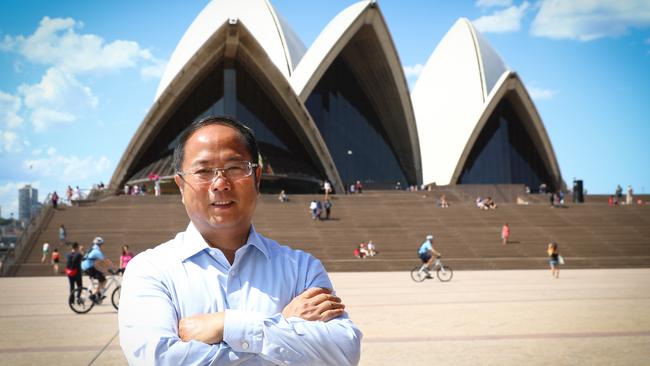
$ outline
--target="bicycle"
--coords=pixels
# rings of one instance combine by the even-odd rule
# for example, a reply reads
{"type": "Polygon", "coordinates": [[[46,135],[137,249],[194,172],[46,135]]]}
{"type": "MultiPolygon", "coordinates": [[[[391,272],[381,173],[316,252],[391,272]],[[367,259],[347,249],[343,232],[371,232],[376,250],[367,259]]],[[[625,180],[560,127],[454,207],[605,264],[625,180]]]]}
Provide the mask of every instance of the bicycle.
{"type": "Polygon", "coordinates": [[[431,279],[434,277],[430,275],[430,272],[435,270],[437,278],[442,282],[447,282],[451,280],[453,276],[453,271],[451,267],[442,264],[440,260],[441,256],[437,256],[434,264],[431,270],[425,270],[426,266],[420,264],[414,267],[411,271],[411,278],[416,282],[421,282],[427,279],[431,279]]]}
{"type": "Polygon", "coordinates": [[[109,269],[106,283],[103,289],[100,293],[99,300],[93,301],[91,296],[99,284],[98,280],[90,278],[91,287],[89,288],[83,287],[75,289],[69,296],[68,303],[70,307],[75,313],[82,314],[89,312],[95,305],[101,305],[106,294],[111,287],[115,285],[111,295],[111,302],[114,308],[117,310],[119,309],[119,303],[121,288],[121,278],[117,272],[109,269]]]}

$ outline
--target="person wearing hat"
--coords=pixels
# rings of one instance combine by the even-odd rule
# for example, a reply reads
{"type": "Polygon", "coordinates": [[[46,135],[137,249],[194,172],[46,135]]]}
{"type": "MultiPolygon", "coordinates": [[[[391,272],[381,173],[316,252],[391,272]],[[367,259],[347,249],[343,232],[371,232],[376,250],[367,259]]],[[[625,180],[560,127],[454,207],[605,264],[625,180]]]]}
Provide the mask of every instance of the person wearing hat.
{"type": "Polygon", "coordinates": [[[90,278],[98,280],[98,285],[94,290],[91,299],[96,302],[101,300],[99,297],[104,287],[106,280],[104,273],[99,269],[104,268],[115,268],[115,267],[111,260],[105,257],[100,247],[104,244],[104,240],[100,237],[95,237],[92,242],[93,244],[91,248],[83,258],[81,265],[82,271],[87,274],[90,278]]]}
{"type": "Polygon", "coordinates": [[[423,263],[422,270],[425,270],[427,273],[427,277],[431,277],[428,270],[431,270],[433,264],[436,257],[442,255],[434,249],[433,244],[433,235],[430,234],[426,236],[426,240],[422,243],[418,251],[419,257],[423,263]]]}

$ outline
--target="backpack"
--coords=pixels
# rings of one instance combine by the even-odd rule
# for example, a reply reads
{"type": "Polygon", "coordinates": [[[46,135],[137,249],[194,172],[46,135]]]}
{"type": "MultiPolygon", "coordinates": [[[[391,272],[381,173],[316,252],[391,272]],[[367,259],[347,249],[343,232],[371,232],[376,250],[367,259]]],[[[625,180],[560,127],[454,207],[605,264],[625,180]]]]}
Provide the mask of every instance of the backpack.
{"type": "Polygon", "coordinates": [[[73,255],[68,254],[67,256],[67,260],[65,268],[65,272],[68,277],[73,277],[77,274],[79,269],[77,268],[73,268],[74,266],[74,259],[81,254],[77,253],[71,254],[73,255]]]}

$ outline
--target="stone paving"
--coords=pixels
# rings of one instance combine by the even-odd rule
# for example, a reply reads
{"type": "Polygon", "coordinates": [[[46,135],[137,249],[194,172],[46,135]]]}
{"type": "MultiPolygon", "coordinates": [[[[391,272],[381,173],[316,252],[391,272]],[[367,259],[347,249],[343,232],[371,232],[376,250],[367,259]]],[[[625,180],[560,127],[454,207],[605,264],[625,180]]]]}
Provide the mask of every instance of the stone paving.
{"type": "MultiPolygon", "coordinates": [[[[414,284],[407,272],[331,273],[331,277],[352,318],[364,333],[361,365],[420,365],[437,364],[460,365],[650,365],[650,269],[599,269],[595,270],[563,270],[559,280],[552,279],[549,271],[457,271],[449,284],[434,280],[414,284]]],[[[120,349],[117,334],[117,314],[110,304],[99,306],[86,315],[75,315],[66,304],[67,280],[63,278],[33,277],[29,278],[0,278],[0,365],[122,365],[126,363],[120,349]]]]}

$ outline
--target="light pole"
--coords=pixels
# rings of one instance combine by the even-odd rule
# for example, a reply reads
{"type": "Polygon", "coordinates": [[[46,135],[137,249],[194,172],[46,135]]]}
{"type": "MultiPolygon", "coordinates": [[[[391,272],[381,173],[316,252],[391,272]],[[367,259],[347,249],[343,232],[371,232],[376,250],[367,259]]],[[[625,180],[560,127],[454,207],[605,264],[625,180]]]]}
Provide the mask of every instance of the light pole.
{"type": "MultiPolygon", "coordinates": [[[[352,177],[354,169],[353,169],[352,165],[353,161],[352,159],[353,151],[351,150],[347,150],[347,154],[349,158],[348,168],[346,169],[348,173],[348,179],[352,179],[354,182],[354,180],[352,177]]],[[[348,183],[343,183],[346,184],[348,183]]]]}

